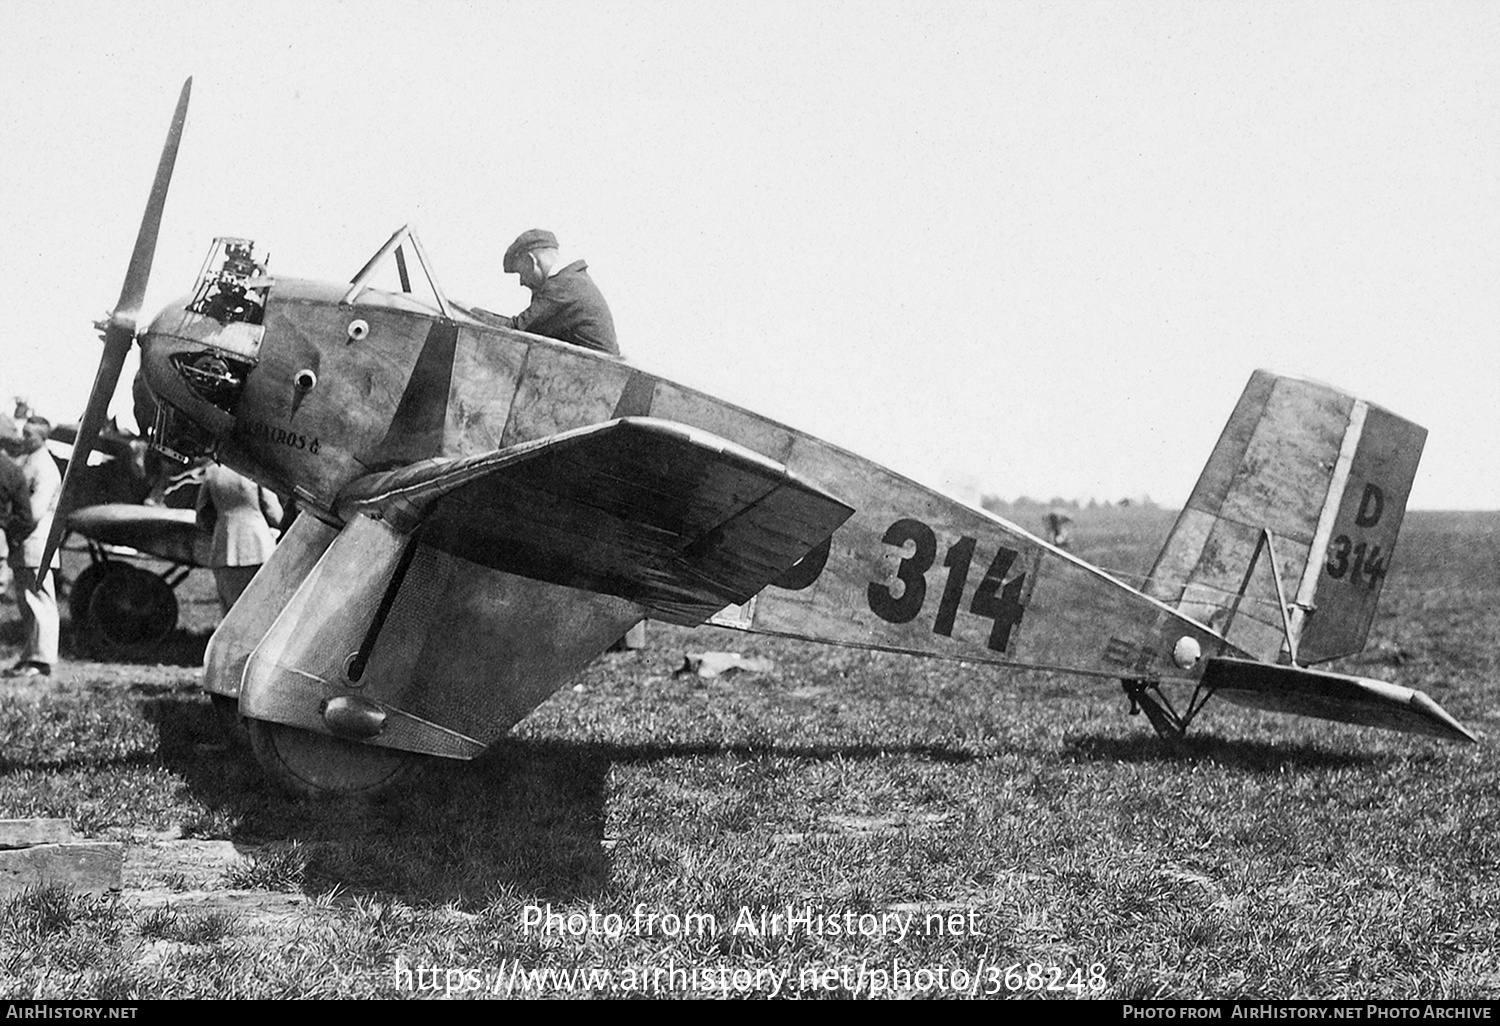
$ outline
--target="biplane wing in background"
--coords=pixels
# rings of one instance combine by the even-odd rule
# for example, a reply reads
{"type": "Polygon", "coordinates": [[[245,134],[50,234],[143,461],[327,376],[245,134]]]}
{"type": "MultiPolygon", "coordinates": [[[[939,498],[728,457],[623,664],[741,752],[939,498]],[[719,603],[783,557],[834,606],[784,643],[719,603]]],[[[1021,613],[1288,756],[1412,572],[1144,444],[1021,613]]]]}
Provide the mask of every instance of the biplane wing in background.
{"type": "MultiPolygon", "coordinates": [[[[216,633],[208,650],[205,689],[239,705],[263,766],[292,788],[351,793],[384,786],[413,752],[472,758],[643,617],[707,624],[832,643],[1119,680],[1160,733],[1178,735],[1215,690],[1250,704],[1473,741],[1472,736],[1424,695],[1394,685],[1305,669],[1305,657],[1328,658],[1364,641],[1420,450],[1421,429],[1326,386],[1258,372],[1240,402],[1144,593],[996,517],[961,504],[852,453],[609,356],[492,325],[444,296],[415,237],[403,228],[345,285],[267,275],[244,240],[218,241],[193,292],[167,307],[141,334],[142,372],[158,407],[152,444],[184,456],[210,455],[280,492],[294,494],[305,511],[216,633]],[[400,288],[374,288],[375,273],[393,263],[400,288]]],[[[135,335],[132,299],[143,287],[151,246],[138,240],[86,417],[99,417],[135,335]]],[[[185,85],[141,233],[152,240],[187,104],[185,85]]]]}
{"type": "Polygon", "coordinates": [[[156,505],[121,503],[108,503],[84,507],[67,516],[67,531],[83,539],[91,563],[73,579],[67,599],[73,630],[90,650],[105,658],[151,654],[177,626],[180,608],[174,591],[193,569],[207,566],[212,537],[198,529],[194,510],[156,505]],[[163,562],[167,566],[158,572],[145,564],[163,562]]]}
{"type": "MultiPolygon", "coordinates": [[[[208,565],[210,539],[197,529],[194,508],[202,468],[173,472],[171,465],[149,457],[146,440],[132,435],[111,423],[104,428],[88,458],[90,472],[75,509],[66,516],[66,536],[81,539],[91,563],[74,578],[67,595],[71,624],[83,645],[102,657],[149,655],[177,626],[179,607],[174,591],[193,569],[208,565]],[[165,563],[165,570],[152,569],[150,563],[165,563]]],[[[47,447],[64,473],[72,458],[78,426],[63,423],[53,428],[47,447]]]]}

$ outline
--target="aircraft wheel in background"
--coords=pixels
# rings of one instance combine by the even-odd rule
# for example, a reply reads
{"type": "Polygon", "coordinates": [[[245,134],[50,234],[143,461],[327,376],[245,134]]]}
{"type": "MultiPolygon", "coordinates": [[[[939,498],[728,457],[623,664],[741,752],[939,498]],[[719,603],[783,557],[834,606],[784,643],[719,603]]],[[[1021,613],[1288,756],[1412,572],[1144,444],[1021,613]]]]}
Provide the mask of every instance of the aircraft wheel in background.
{"type": "Polygon", "coordinates": [[[153,648],[166,638],[177,625],[178,605],[173,589],[157,575],[135,566],[121,563],[111,568],[94,586],[88,605],[88,635],[96,647],[106,654],[121,654],[153,648]]]}
{"type": "Polygon", "coordinates": [[[84,632],[89,622],[89,603],[98,584],[106,575],[116,569],[115,565],[108,562],[94,562],[78,574],[74,579],[70,587],[67,600],[70,617],[74,630],[80,633],[84,632]]]}
{"type": "Polygon", "coordinates": [[[246,719],[250,740],[258,764],[283,789],[302,796],[327,799],[371,797],[397,784],[410,773],[417,760],[414,754],[399,750],[357,743],[269,721],[246,719]]]}

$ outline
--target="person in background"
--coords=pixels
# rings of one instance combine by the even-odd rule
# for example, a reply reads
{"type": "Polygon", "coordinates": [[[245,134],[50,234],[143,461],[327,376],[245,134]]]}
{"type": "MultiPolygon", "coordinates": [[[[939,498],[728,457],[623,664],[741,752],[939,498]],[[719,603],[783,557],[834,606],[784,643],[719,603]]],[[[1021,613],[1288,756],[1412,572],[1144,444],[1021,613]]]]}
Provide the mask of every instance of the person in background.
{"type": "Polygon", "coordinates": [[[222,610],[226,615],[274,549],[276,542],[271,526],[280,526],[283,514],[280,502],[275,494],[226,466],[210,462],[206,468],[197,503],[197,516],[199,528],[213,533],[213,541],[209,565],[213,570],[222,610]]]}
{"type": "Polygon", "coordinates": [[[1072,519],[1070,515],[1059,509],[1052,509],[1046,516],[1049,540],[1055,546],[1059,548],[1066,548],[1070,547],[1071,535],[1070,526],[1072,519]]]}
{"type": "Polygon", "coordinates": [[[56,571],[60,566],[60,552],[54,554],[50,567],[40,566],[61,490],[61,475],[46,445],[52,427],[45,418],[32,414],[22,424],[19,438],[5,438],[0,444],[19,466],[26,490],[33,529],[22,538],[8,531],[9,564],[25,637],[19,660],[3,674],[7,677],[50,676],[58,660],[59,620],[56,596],[56,571]]]}
{"type": "MultiPolygon", "coordinates": [[[[4,439],[20,440],[20,431],[11,419],[0,414],[0,530],[8,541],[22,541],[31,534],[35,527],[31,512],[29,487],[20,466],[3,447],[4,439]]],[[[0,564],[0,589],[5,601],[9,603],[12,578],[7,561],[0,564]]]]}

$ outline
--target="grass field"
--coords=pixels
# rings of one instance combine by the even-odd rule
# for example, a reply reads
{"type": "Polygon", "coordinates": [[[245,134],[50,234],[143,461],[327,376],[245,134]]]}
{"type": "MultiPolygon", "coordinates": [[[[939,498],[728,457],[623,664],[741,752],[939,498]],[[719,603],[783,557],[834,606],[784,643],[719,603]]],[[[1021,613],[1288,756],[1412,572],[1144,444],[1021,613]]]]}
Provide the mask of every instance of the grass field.
{"type": "MultiPolygon", "coordinates": [[[[7,997],[556,996],[614,993],[801,997],[1010,995],[1069,998],[1500,998],[1500,770],[1492,689],[1500,674],[1500,514],[1411,513],[1367,652],[1338,668],[1423,689],[1483,738],[1477,747],[1211,705],[1182,744],[1168,749],[1128,707],[1118,686],[1042,673],[1019,673],[735,634],[654,626],[646,652],[606,656],[476,763],[428,765],[406,790],[376,802],[340,808],[273,794],[196,689],[196,665],[214,613],[207,574],[184,585],[186,631],[163,651],[166,665],[71,662],[44,688],[0,683],[0,817],[66,816],[84,834],[127,843],[125,892],[100,899],[39,890],[0,903],[0,993],[7,997]],[[774,671],[709,679],[674,674],[687,651],[736,650],[773,659],[774,671]]],[[[1080,512],[1074,550],[1128,577],[1146,569],[1172,519],[1161,510],[1080,512]]]]}

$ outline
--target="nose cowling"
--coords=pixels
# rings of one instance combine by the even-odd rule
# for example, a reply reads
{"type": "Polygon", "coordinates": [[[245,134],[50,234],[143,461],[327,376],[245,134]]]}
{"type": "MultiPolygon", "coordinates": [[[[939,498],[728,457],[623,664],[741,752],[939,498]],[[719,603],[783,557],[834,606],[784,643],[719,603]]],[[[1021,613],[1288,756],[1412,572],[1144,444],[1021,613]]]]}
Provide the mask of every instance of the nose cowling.
{"type": "Polygon", "coordinates": [[[184,456],[204,455],[213,450],[216,441],[233,430],[235,412],[246,378],[258,360],[261,326],[242,323],[223,324],[212,317],[191,311],[186,300],[173,304],[155,318],[140,338],[142,379],[157,405],[157,446],[184,456]]]}

